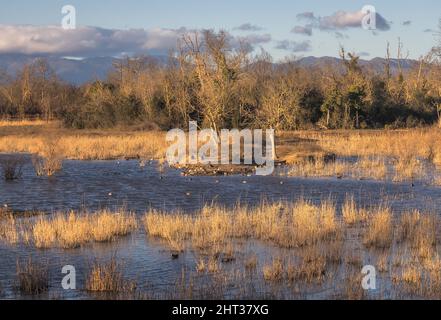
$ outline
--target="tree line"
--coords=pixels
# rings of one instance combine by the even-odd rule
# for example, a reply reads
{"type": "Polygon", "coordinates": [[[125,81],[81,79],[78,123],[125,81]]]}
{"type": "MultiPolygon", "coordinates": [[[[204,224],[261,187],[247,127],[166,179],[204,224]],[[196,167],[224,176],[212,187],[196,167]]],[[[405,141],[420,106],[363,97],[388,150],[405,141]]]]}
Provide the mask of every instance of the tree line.
{"type": "MultiPolygon", "coordinates": [[[[226,32],[205,31],[182,36],[166,64],[152,57],[125,58],[117,60],[105,81],[96,81],[77,86],[60,81],[44,59],[38,59],[33,64],[25,66],[13,77],[0,72],[0,117],[23,118],[37,116],[48,120],[61,119],[66,127],[83,129],[133,125],[154,129],[187,128],[189,120],[197,121],[199,127],[208,127],[217,130],[224,128],[273,128],[277,130],[294,130],[316,128],[329,129],[396,128],[430,125],[441,120],[441,58],[440,50],[435,49],[416,63],[411,70],[404,71],[400,67],[396,73],[391,71],[389,49],[381,72],[360,65],[359,57],[340,49],[341,65],[302,66],[293,58],[280,63],[274,63],[270,55],[263,50],[257,54],[252,54],[248,43],[232,43],[226,32]]],[[[398,52],[398,63],[402,59],[398,52]]]]}

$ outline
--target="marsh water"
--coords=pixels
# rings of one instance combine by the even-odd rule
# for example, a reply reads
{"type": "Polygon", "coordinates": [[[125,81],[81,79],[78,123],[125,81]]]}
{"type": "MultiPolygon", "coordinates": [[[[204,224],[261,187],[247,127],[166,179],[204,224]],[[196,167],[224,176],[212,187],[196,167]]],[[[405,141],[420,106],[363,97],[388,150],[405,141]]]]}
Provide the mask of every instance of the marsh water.
{"type": "MultiPolygon", "coordinates": [[[[353,194],[360,205],[387,204],[397,213],[414,209],[441,213],[441,189],[424,181],[396,183],[390,181],[356,180],[331,178],[319,179],[287,177],[280,168],[273,176],[246,176],[184,177],[178,170],[168,169],[161,176],[153,162],[141,168],[138,161],[64,161],[62,171],[52,178],[35,176],[30,156],[26,156],[22,178],[11,182],[0,179],[0,205],[7,206],[15,211],[42,211],[48,214],[58,211],[124,207],[140,215],[150,208],[194,212],[209,202],[232,207],[239,202],[257,206],[261,201],[295,201],[302,197],[315,202],[330,198],[339,206],[348,194],[353,194]]],[[[169,250],[161,241],[148,238],[140,227],[135,233],[111,243],[92,244],[70,250],[56,249],[40,250],[24,245],[13,246],[0,244],[0,298],[36,298],[20,296],[15,287],[17,260],[33,257],[48,264],[50,268],[50,289],[48,293],[37,298],[90,298],[89,294],[81,289],[87,269],[93,261],[115,256],[124,263],[125,276],[136,280],[139,288],[157,292],[165,291],[176,283],[184,269],[194,270],[195,265],[193,253],[181,254],[178,259],[172,259],[169,250]],[[62,269],[64,265],[76,266],[78,290],[65,290],[61,289],[62,269]]],[[[243,244],[241,251],[263,252],[258,261],[265,260],[265,248],[258,244],[243,244]]]]}

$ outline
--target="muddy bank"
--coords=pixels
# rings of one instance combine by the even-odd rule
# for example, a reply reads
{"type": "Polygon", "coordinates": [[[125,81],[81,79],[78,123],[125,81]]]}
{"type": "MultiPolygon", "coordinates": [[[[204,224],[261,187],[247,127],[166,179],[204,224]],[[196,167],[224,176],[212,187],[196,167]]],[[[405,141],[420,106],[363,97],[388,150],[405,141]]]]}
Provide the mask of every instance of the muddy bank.
{"type": "MultiPolygon", "coordinates": [[[[217,165],[209,164],[207,165],[198,164],[194,165],[186,165],[174,166],[173,168],[181,171],[181,175],[186,176],[220,176],[243,175],[254,175],[258,166],[254,165],[234,165],[230,164],[226,165],[217,165]]],[[[287,163],[284,161],[275,161],[274,166],[281,166],[287,163]]]]}

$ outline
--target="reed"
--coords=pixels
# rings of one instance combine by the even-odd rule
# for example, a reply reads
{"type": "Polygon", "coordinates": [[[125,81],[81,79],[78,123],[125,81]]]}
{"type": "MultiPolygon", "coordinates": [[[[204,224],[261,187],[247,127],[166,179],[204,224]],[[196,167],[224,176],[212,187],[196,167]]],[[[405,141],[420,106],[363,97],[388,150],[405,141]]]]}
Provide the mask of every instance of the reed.
{"type": "Polygon", "coordinates": [[[134,214],[126,212],[122,209],[116,212],[112,212],[107,210],[103,210],[90,214],[86,213],[81,215],[74,212],[67,214],[58,213],[51,217],[40,217],[33,226],[32,232],[34,243],[37,248],[48,248],[52,247],[75,248],[90,242],[102,242],[113,241],[116,237],[130,234],[137,226],[137,221],[134,214]]]}
{"type": "Polygon", "coordinates": [[[45,292],[48,290],[49,286],[48,268],[47,265],[35,263],[30,257],[27,261],[17,261],[17,267],[16,271],[17,281],[17,287],[21,294],[28,295],[37,295],[45,292]]]}
{"type": "Polygon", "coordinates": [[[85,287],[87,291],[95,292],[108,293],[128,293],[136,291],[136,283],[133,281],[129,281],[124,278],[123,274],[122,265],[116,261],[116,257],[112,257],[110,261],[106,263],[96,262],[93,264],[86,280],[86,285],[85,287]]]}
{"type": "Polygon", "coordinates": [[[17,229],[17,223],[15,218],[12,215],[8,215],[5,217],[0,218],[0,239],[1,241],[10,245],[14,245],[18,243],[19,241],[19,233],[17,229]]]}
{"type": "Polygon", "coordinates": [[[367,229],[364,236],[364,243],[367,247],[382,248],[389,248],[392,244],[393,240],[393,236],[392,213],[390,208],[382,208],[380,207],[373,212],[370,216],[368,222],[367,229]]]}

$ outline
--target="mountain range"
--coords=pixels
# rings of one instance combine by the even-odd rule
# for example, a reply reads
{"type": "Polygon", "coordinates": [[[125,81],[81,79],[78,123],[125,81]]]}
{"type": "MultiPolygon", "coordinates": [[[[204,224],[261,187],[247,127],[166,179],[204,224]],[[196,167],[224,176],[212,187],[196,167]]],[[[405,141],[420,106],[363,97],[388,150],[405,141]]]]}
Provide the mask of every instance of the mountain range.
{"type": "MultiPolygon", "coordinates": [[[[48,56],[44,57],[49,65],[55,72],[59,78],[69,83],[78,85],[95,80],[102,80],[106,78],[108,73],[112,68],[114,63],[119,59],[110,57],[99,57],[80,59],[67,58],[63,57],[48,56]]],[[[8,74],[13,76],[27,64],[30,64],[40,57],[39,56],[12,54],[2,54],[0,57],[0,71],[4,71],[8,74]]],[[[300,58],[297,62],[300,66],[307,67],[321,67],[327,65],[337,67],[341,66],[342,59],[331,57],[314,57],[313,56],[300,58]]],[[[404,72],[409,70],[418,62],[415,60],[404,59],[400,60],[396,59],[390,59],[391,73],[397,73],[401,63],[401,67],[404,72]]],[[[360,60],[360,65],[371,69],[377,72],[383,72],[387,60],[383,58],[375,58],[371,60],[360,60]]],[[[161,63],[167,63],[169,57],[163,56],[154,56],[161,63]]]]}

